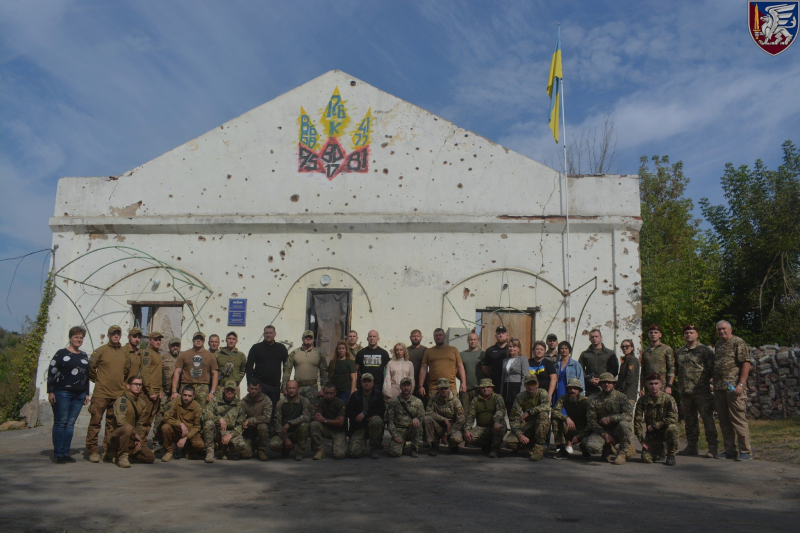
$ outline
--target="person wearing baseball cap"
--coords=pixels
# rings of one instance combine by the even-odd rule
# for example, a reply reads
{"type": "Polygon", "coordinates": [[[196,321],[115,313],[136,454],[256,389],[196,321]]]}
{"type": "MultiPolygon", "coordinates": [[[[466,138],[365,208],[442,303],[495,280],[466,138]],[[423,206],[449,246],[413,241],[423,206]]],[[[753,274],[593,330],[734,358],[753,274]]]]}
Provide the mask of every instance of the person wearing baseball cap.
{"type": "Polygon", "coordinates": [[[583,388],[578,378],[571,378],[566,385],[567,394],[560,397],[551,411],[552,423],[555,442],[559,449],[555,457],[557,459],[565,459],[569,457],[571,445],[580,445],[583,457],[588,458],[592,457],[586,449],[587,440],[591,433],[587,423],[587,413],[590,401],[583,393],[583,388]]]}
{"type": "Polygon", "coordinates": [[[127,384],[128,377],[137,375],[141,375],[142,354],[140,349],[142,336],[142,330],[138,327],[133,327],[128,330],[128,342],[123,346],[122,351],[125,355],[126,361],[125,379],[127,384]]]}
{"type": "Polygon", "coordinates": [[[441,442],[449,446],[450,450],[457,454],[459,448],[464,446],[462,431],[465,420],[465,412],[460,400],[452,391],[448,377],[442,377],[437,384],[437,393],[429,400],[424,421],[425,434],[429,447],[429,455],[436,456],[441,442]]]}
{"type": "MultiPolygon", "coordinates": [[[[389,457],[402,457],[406,441],[410,443],[409,455],[413,458],[418,457],[418,442],[421,436],[422,422],[425,415],[425,407],[420,399],[412,395],[414,380],[407,376],[400,379],[400,394],[390,401],[387,408],[386,415],[390,436],[389,457]]],[[[447,387],[449,388],[449,379],[447,387]]]]}
{"type": "Polygon", "coordinates": [[[551,360],[555,364],[559,362],[560,356],[558,349],[558,337],[553,333],[549,333],[546,337],[547,350],[545,356],[547,358],[551,360]]]}
{"type": "Polygon", "coordinates": [[[291,352],[286,361],[283,369],[282,390],[284,390],[294,369],[294,378],[300,387],[299,394],[307,399],[311,405],[312,410],[316,409],[318,398],[322,395],[318,383],[326,383],[328,378],[328,365],[326,357],[314,347],[315,334],[310,330],[303,331],[301,346],[291,352]]]}
{"type": "Polygon", "coordinates": [[[473,400],[466,418],[465,424],[464,439],[467,444],[481,446],[484,452],[489,454],[489,458],[498,458],[501,444],[506,431],[506,407],[502,396],[494,392],[495,388],[492,379],[484,378],[479,382],[479,395],[473,400]]]}
{"type": "Polygon", "coordinates": [[[374,389],[375,379],[371,373],[366,372],[361,375],[361,388],[350,395],[346,407],[346,415],[349,423],[348,432],[349,439],[347,453],[352,458],[364,457],[369,453],[371,459],[379,459],[378,450],[381,446],[384,430],[384,424],[383,417],[386,410],[383,395],[374,389]]]}
{"type": "MultiPolygon", "coordinates": [[[[641,353],[641,375],[658,374],[661,378],[664,385],[665,385],[664,392],[672,394],[672,386],[675,376],[675,363],[674,354],[672,348],[661,342],[662,332],[659,325],[653,324],[648,329],[649,346],[641,353]]],[[[645,394],[645,385],[643,382],[641,386],[640,396],[645,394]]]]}
{"type": "Polygon", "coordinates": [[[148,346],[140,351],[141,376],[143,381],[143,387],[139,396],[146,405],[146,410],[142,419],[145,437],[148,435],[156,414],[160,406],[160,402],[163,397],[162,371],[163,367],[160,352],[163,336],[159,331],[153,331],[148,336],[148,346]]]}
{"type": "Polygon", "coordinates": [[[160,406],[155,415],[153,422],[154,431],[153,442],[155,447],[154,451],[158,451],[163,445],[163,440],[162,427],[163,417],[170,405],[172,392],[172,380],[175,369],[175,363],[181,350],[181,339],[177,337],[171,337],[168,341],[168,352],[161,357],[162,363],[161,377],[162,391],[162,397],[160,400],[160,406]]]}
{"type": "Polygon", "coordinates": [[[644,380],[648,393],[637,402],[633,425],[636,436],[642,445],[641,459],[643,463],[653,463],[655,457],[661,454],[662,449],[666,444],[666,457],[665,466],[675,466],[676,462],[675,454],[678,446],[678,412],[676,402],[672,396],[661,391],[662,383],[660,374],[653,373],[645,377],[644,380]]]}
{"type": "Polygon", "coordinates": [[[218,384],[219,374],[216,359],[211,353],[204,348],[205,340],[205,334],[199,331],[192,336],[193,342],[192,348],[180,353],[175,362],[175,369],[172,380],[172,399],[178,398],[180,390],[187,385],[192,385],[195,391],[194,400],[200,405],[201,409],[205,407],[208,400],[215,397],[218,384]],[[211,384],[209,389],[209,381],[211,384]]]}
{"type": "Polygon", "coordinates": [[[509,334],[505,326],[501,325],[496,328],[495,333],[496,343],[485,351],[482,363],[482,370],[484,375],[492,380],[495,391],[501,390],[504,362],[508,355],[508,348],[509,334]]]}
{"type": "Polygon", "coordinates": [[[695,456],[699,454],[698,445],[700,430],[698,418],[702,419],[708,449],[707,458],[715,458],[718,452],[718,434],[714,418],[714,397],[710,386],[715,355],[711,349],[698,341],[699,336],[697,327],[693,324],[688,324],[683,329],[684,345],[675,352],[675,359],[680,395],[680,405],[684,420],[687,445],[678,455],[695,456]]]}
{"type": "Polygon", "coordinates": [[[509,419],[511,427],[511,433],[506,440],[506,445],[515,453],[521,448],[530,446],[529,459],[533,461],[538,461],[544,458],[544,446],[550,427],[550,398],[546,390],[540,388],[537,376],[529,373],[524,379],[524,391],[517,395],[509,415],[509,419]]]}
{"type": "Polygon", "coordinates": [[[604,460],[611,462],[612,445],[617,443],[619,448],[617,456],[613,463],[617,465],[626,464],[626,458],[635,454],[632,442],[633,430],[631,423],[633,416],[633,407],[625,394],[615,389],[617,378],[609,372],[605,372],[599,375],[599,385],[601,392],[592,397],[587,412],[587,424],[592,432],[587,441],[586,447],[588,452],[594,455],[601,453],[604,460]]]}

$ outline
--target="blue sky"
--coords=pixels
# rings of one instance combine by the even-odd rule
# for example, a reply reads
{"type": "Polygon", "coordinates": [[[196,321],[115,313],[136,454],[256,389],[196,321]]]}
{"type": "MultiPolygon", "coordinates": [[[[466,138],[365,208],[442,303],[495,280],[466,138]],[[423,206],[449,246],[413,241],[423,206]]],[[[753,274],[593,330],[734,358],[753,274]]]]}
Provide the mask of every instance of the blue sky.
{"type": "MultiPolygon", "coordinates": [[[[568,136],[593,129],[609,114],[616,123],[619,173],[636,173],[641,155],[668,154],[673,161],[684,160],[693,200],[705,196],[721,203],[719,180],[726,162],[751,165],[760,156],[771,168],[780,164],[780,144],[788,138],[798,143],[800,44],[773,58],[757,48],[747,32],[747,3],[737,0],[681,2],[645,1],[507,1],[499,2],[411,1],[183,2],[59,1],[37,2],[2,0],[0,4],[0,189],[5,200],[0,215],[0,259],[51,246],[48,218],[52,215],[57,181],[62,176],[114,176],[141,164],[329,70],[338,69],[537,160],[555,165],[560,156],[546,125],[549,108],[545,87],[557,24],[561,22],[568,136]]],[[[22,264],[7,304],[0,302],[0,326],[17,330],[24,315],[35,315],[38,307],[43,256],[38,255],[22,264]]],[[[0,263],[0,297],[5,300],[14,266],[13,261],[0,263]]]]}

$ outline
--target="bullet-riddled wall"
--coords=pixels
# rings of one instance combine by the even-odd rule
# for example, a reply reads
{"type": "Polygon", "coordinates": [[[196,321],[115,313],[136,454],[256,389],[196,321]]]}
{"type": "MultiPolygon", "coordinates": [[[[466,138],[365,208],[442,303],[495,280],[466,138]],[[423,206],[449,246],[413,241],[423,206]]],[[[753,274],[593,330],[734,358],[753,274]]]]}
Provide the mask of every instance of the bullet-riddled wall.
{"type": "Polygon", "coordinates": [[[61,179],[59,185],[52,227],[58,288],[42,353],[38,381],[41,388],[51,355],[66,344],[69,327],[85,322],[91,333],[84,346],[88,351],[104,342],[108,325],[133,326],[137,306],[175,305],[169,324],[187,345],[194,330],[220,334],[237,331],[243,351],[260,339],[265,324],[275,324],[278,338],[299,345],[302,332],[315,320],[312,294],[319,290],[347,290],[349,323],[365,341],[367,330],[377,329],[387,350],[397,341],[407,342],[410,329],[419,328],[431,343],[433,328],[474,328],[478,310],[493,308],[532,309],[536,338],[551,332],[564,339],[568,319],[578,351],[586,347],[588,330],[600,326],[607,345],[616,348],[621,339],[640,336],[639,211],[638,182],[635,176],[585,176],[569,178],[571,313],[567,316],[564,297],[562,180],[555,171],[342,73],[334,70],[118,177],[61,179]],[[247,299],[246,326],[228,326],[230,299],[247,299]]]}

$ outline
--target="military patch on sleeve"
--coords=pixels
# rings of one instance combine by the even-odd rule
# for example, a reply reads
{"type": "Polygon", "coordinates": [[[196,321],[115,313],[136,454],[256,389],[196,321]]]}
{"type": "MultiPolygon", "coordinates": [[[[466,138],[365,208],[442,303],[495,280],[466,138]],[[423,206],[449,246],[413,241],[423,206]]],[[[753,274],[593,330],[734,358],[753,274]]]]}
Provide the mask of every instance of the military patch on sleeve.
{"type": "Polygon", "coordinates": [[[633,365],[629,365],[628,367],[629,371],[633,371],[634,370],[634,366],[633,365]]]}
{"type": "Polygon", "coordinates": [[[119,408],[120,412],[125,413],[127,408],[127,404],[128,404],[127,398],[122,397],[119,401],[119,408]]]}
{"type": "Polygon", "coordinates": [[[462,407],[458,407],[457,410],[457,415],[462,415],[463,413],[464,412],[462,407]]]}
{"type": "Polygon", "coordinates": [[[149,366],[150,360],[149,356],[145,357],[143,357],[142,364],[144,366],[149,366]]]}

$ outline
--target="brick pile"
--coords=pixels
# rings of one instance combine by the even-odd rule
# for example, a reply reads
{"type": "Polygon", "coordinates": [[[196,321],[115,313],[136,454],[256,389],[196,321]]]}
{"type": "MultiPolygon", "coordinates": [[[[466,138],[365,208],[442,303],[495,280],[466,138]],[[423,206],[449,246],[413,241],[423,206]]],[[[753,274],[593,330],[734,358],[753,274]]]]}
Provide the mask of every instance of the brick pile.
{"type": "Polygon", "coordinates": [[[781,347],[776,345],[768,345],[751,349],[751,356],[756,368],[748,376],[748,399],[747,406],[748,416],[755,418],[769,419],[795,417],[800,416],[800,348],[781,347]]]}

